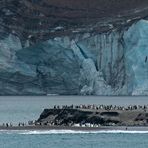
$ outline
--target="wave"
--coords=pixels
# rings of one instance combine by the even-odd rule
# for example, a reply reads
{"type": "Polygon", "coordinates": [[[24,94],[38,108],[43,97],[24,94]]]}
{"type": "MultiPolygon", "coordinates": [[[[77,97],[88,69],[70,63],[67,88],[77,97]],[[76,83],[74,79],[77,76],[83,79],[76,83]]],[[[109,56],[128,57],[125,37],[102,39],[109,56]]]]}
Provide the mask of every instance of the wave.
{"type": "Polygon", "coordinates": [[[24,131],[17,130],[19,131],[13,130],[15,131],[11,130],[12,131],[8,130],[2,130],[1,129],[0,134],[14,134],[29,135],[44,135],[59,134],[148,134],[148,131],[136,131],[120,130],[109,130],[93,131],[82,131],[66,130],[48,130],[44,131],[38,130],[22,130],[24,131]]]}

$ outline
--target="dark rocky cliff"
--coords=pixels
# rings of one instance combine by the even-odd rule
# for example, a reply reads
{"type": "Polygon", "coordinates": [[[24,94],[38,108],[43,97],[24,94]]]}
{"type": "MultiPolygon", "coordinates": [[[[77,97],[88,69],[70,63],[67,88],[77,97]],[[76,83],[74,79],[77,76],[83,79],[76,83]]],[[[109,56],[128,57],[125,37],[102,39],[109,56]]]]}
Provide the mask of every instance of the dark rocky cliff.
{"type": "Polygon", "coordinates": [[[0,84],[0,95],[44,95],[48,94],[101,95],[148,95],[148,66],[147,62],[148,50],[147,40],[148,34],[147,28],[148,2],[147,0],[126,0],[122,1],[110,0],[81,0],[77,1],[71,0],[14,0],[1,0],[0,3],[0,84]]]}

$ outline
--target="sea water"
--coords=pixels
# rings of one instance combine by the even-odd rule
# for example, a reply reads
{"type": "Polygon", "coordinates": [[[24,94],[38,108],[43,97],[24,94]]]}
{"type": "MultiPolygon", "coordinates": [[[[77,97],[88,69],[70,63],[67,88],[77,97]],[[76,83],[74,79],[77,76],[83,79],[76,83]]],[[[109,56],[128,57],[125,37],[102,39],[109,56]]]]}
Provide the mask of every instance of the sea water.
{"type": "Polygon", "coordinates": [[[90,131],[86,132],[76,131],[78,132],[70,131],[20,131],[1,131],[0,134],[0,148],[147,148],[148,146],[148,131],[146,132],[140,132],[132,131],[134,132],[128,131],[112,131],[92,132],[90,131]]]}
{"type": "MultiPolygon", "coordinates": [[[[148,131],[90,131],[85,132],[81,131],[59,130],[61,131],[53,130],[48,131],[0,131],[0,148],[148,148],[148,131]]],[[[16,124],[19,122],[26,122],[29,120],[33,120],[37,119],[44,108],[49,108],[55,105],[60,105],[83,104],[102,104],[111,105],[109,104],[116,105],[127,105],[131,104],[132,105],[137,104],[141,105],[148,104],[148,97],[86,97],[78,96],[80,97],[70,96],[64,96],[58,97],[60,96],[34,97],[13,97],[0,97],[0,124],[7,122],[10,123],[16,124]]]]}

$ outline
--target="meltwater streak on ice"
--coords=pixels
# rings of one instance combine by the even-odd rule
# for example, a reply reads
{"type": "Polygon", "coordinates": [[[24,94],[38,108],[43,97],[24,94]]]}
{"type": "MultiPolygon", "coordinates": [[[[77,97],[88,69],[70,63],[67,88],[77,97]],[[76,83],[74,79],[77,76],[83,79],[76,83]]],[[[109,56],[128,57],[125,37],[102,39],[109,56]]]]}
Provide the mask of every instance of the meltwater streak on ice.
{"type": "Polygon", "coordinates": [[[120,130],[109,130],[93,131],[82,131],[66,130],[45,130],[47,131],[33,130],[32,131],[30,130],[31,131],[27,130],[20,131],[18,130],[19,131],[15,130],[10,131],[8,130],[2,130],[1,132],[0,130],[0,134],[12,134],[27,135],[50,135],[54,134],[52,135],[57,134],[148,134],[148,131],[136,131],[120,130]]]}

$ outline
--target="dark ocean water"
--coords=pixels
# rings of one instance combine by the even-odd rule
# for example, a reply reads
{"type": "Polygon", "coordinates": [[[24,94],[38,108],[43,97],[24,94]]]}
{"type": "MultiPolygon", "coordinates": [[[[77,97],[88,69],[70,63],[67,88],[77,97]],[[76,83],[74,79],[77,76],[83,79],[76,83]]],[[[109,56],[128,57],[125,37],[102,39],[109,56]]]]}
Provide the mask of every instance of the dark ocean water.
{"type": "Polygon", "coordinates": [[[49,131],[44,133],[42,132],[27,132],[23,131],[25,132],[0,132],[0,148],[147,148],[148,146],[148,133],[121,133],[117,132],[109,133],[84,133],[78,132],[80,133],[75,133],[63,131],[59,133],[55,131],[51,132],[49,131]]]}

